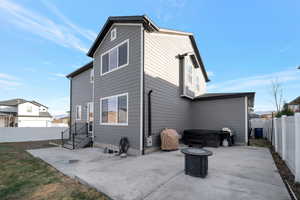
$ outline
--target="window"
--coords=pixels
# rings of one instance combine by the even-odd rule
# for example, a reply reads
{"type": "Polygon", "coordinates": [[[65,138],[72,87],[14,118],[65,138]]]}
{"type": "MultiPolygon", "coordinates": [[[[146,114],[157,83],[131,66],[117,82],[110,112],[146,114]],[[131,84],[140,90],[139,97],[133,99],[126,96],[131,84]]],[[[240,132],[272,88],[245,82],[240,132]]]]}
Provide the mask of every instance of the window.
{"type": "Polygon", "coordinates": [[[114,96],[102,98],[100,101],[100,105],[101,113],[100,112],[101,119],[100,124],[105,125],[128,125],[128,94],[126,93],[127,94],[122,94],[114,96]]]}
{"type": "Polygon", "coordinates": [[[90,73],[90,83],[94,83],[94,70],[92,69],[90,73]]]}
{"type": "Polygon", "coordinates": [[[112,28],[111,35],[111,41],[115,40],[117,36],[116,28],[114,28],[113,30],[112,28]]]}
{"type": "Polygon", "coordinates": [[[32,112],[32,107],[33,106],[29,105],[27,107],[27,112],[32,112]]]}
{"type": "Polygon", "coordinates": [[[122,67],[124,67],[128,65],[129,55],[129,40],[126,40],[110,50],[101,55],[101,75],[103,75],[110,72],[118,69],[122,67]]]}
{"type": "Polygon", "coordinates": [[[200,74],[201,73],[200,68],[196,68],[195,62],[193,62],[192,56],[187,56],[184,58],[183,65],[183,75],[182,73],[183,80],[182,85],[183,91],[182,89],[183,95],[183,96],[191,98],[193,98],[198,95],[199,95],[201,89],[200,84],[201,79],[200,74]]]}
{"type": "Polygon", "coordinates": [[[81,120],[81,105],[76,105],[75,110],[76,121],[77,120],[81,120]]]}

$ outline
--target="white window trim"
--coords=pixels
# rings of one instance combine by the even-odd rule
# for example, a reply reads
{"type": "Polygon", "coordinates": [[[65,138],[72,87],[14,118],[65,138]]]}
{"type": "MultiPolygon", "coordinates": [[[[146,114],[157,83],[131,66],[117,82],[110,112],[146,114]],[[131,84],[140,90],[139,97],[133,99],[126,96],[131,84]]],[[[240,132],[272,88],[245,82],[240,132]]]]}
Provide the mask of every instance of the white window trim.
{"type": "Polygon", "coordinates": [[[116,27],[112,29],[110,33],[110,40],[112,41],[116,39],[117,37],[117,32],[116,27]],[[113,34],[114,34],[114,35],[113,36],[113,34]]]}
{"type": "MultiPolygon", "coordinates": [[[[121,93],[123,94],[114,95],[101,98],[100,99],[100,125],[117,126],[128,126],[128,122],[129,118],[128,120],[129,106],[128,108],[129,97],[128,93],[121,93]],[[114,97],[116,97],[118,99],[119,96],[126,96],[127,98],[127,122],[125,123],[117,123],[119,122],[113,123],[108,123],[102,122],[102,100],[108,99],[114,97]]],[[[118,110],[118,100],[117,102],[117,112],[118,110]]],[[[118,118],[118,115],[117,116],[118,118]]],[[[117,120],[118,122],[118,119],[117,120]]]]}
{"type": "Polygon", "coordinates": [[[75,108],[75,119],[76,121],[80,121],[82,117],[82,109],[81,105],[76,105],[75,108]],[[81,108],[79,109],[80,111],[80,115],[77,115],[77,107],[81,108]],[[76,117],[79,116],[79,118],[76,117]]]}
{"type": "MultiPolygon", "coordinates": [[[[103,76],[107,74],[122,68],[128,66],[129,62],[129,39],[126,39],[126,40],[120,43],[114,47],[105,52],[101,54],[100,59],[101,57],[100,64],[100,72],[101,76],[103,76]],[[117,66],[116,68],[108,71],[104,73],[102,73],[102,57],[106,54],[110,52],[116,48],[117,48],[125,43],[127,43],[127,62],[124,64],[120,66],[118,66],[119,63],[118,62],[119,60],[117,59],[117,66]]],[[[118,58],[119,58],[118,55],[119,57],[119,52],[117,49],[117,57],[118,58]]]]}

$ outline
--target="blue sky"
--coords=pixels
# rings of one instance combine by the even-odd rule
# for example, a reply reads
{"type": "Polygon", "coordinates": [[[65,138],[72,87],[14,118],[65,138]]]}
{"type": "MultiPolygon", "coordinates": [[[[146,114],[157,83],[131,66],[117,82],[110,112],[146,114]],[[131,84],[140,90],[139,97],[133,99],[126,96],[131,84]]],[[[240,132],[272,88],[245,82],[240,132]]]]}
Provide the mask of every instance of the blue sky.
{"type": "Polygon", "coordinates": [[[0,45],[0,63],[0,99],[7,99],[17,97],[36,100],[50,107],[50,111],[55,114],[60,114],[68,110],[69,94],[69,81],[63,76],[91,60],[85,55],[108,16],[123,15],[137,15],[146,14],[160,27],[181,30],[194,33],[204,62],[210,77],[211,81],[208,85],[208,92],[232,92],[255,91],[256,95],[255,110],[270,110],[275,108],[270,93],[271,89],[270,84],[271,80],[278,79],[283,87],[284,100],[289,101],[300,95],[300,70],[295,70],[300,64],[300,1],[296,0],[279,1],[275,0],[228,1],[200,0],[181,1],[177,0],[115,1],[101,1],[45,0],[41,1],[31,0],[0,0],[0,45]]]}

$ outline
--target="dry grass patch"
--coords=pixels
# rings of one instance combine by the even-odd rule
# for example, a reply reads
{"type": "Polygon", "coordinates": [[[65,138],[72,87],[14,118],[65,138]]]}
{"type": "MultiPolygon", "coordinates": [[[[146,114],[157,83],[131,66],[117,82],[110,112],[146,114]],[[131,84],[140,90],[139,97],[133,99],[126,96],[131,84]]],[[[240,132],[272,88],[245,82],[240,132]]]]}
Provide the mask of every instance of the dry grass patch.
{"type": "Polygon", "coordinates": [[[61,199],[66,200],[74,200],[78,199],[93,200],[95,199],[104,200],[109,198],[93,189],[81,184],[75,180],[72,179],[65,176],[41,160],[33,157],[24,150],[29,149],[33,149],[37,148],[50,147],[49,142],[28,142],[24,143],[4,143],[0,144],[0,200],[11,200],[9,199],[17,200],[21,199],[24,200],[40,200],[44,199],[59,200],[61,199]]]}

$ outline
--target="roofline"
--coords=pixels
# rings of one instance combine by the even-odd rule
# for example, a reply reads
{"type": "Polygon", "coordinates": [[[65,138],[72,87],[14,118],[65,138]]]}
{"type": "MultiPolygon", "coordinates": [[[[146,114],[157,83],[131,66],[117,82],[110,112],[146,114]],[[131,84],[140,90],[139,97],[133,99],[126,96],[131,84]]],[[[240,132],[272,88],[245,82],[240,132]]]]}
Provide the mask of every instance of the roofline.
{"type": "MultiPolygon", "coordinates": [[[[199,101],[211,100],[224,99],[233,98],[246,97],[247,95],[248,99],[250,96],[250,98],[254,98],[255,94],[255,92],[246,92],[242,93],[233,93],[221,94],[217,96],[210,96],[204,97],[198,96],[200,97],[196,97],[192,100],[199,101]]],[[[212,92],[211,94],[213,94],[212,92]]]]}
{"type": "Polygon", "coordinates": [[[18,100],[22,100],[25,102],[20,103],[15,104],[17,105],[9,105],[2,102],[4,101],[0,101],[0,105],[3,106],[18,106],[20,104],[27,103],[31,103],[35,105],[40,107],[41,106],[42,106],[48,109],[49,107],[46,106],[34,100],[32,100],[32,101],[19,98],[14,98],[16,99],[3,100],[6,101],[18,100]]]}
{"type": "Polygon", "coordinates": [[[192,45],[194,48],[195,53],[197,58],[200,63],[200,66],[202,70],[204,77],[207,83],[208,82],[211,80],[208,77],[206,70],[201,57],[200,54],[199,50],[196,43],[195,39],[193,35],[191,35],[189,36],[192,42],[192,45]]]}
{"type": "Polygon", "coordinates": [[[72,78],[81,73],[93,67],[93,61],[92,61],[88,63],[76,70],[65,76],[68,78],[72,78]]]}
{"type": "Polygon", "coordinates": [[[160,29],[145,15],[138,15],[136,16],[112,16],[108,17],[107,21],[106,21],[94,42],[86,55],[90,57],[93,57],[93,55],[96,51],[103,38],[104,38],[106,34],[106,30],[107,32],[112,24],[113,25],[115,23],[138,23],[143,24],[143,26],[149,30],[154,30],[158,31],[160,29]]]}
{"type": "MultiPolygon", "coordinates": [[[[92,57],[95,52],[103,39],[105,37],[106,33],[114,23],[138,23],[143,24],[143,25],[147,30],[161,32],[161,33],[172,34],[185,35],[190,37],[196,56],[199,62],[206,82],[210,81],[208,77],[207,73],[198,48],[194,37],[192,33],[174,30],[168,29],[160,28],[156,25],[155,25],[153,21],[145,15],[138,15],[134,16],[110,16],[106,21],[94,42],[93,43],[87,54],[87,56],[92,57]]],[[[77,74],[83,72],[79,69],[74,72],[66,76],[69,77],[67,78],[77,75],[77,74]]]]}
{"type": "Polygon", "coordinates": [[[52,115],[48,116],[44,116],[30,115],[18,115],[15,117],[30,117],[43,118],[52,118],[52,115]]]}
{"type": "Polygon", "coordinates": [[[161,28],[159,28],[159,32],[169,34],[185,35],[188,36],[193,35],[193,33],[182,31],[169,29],[161,28]]]}

